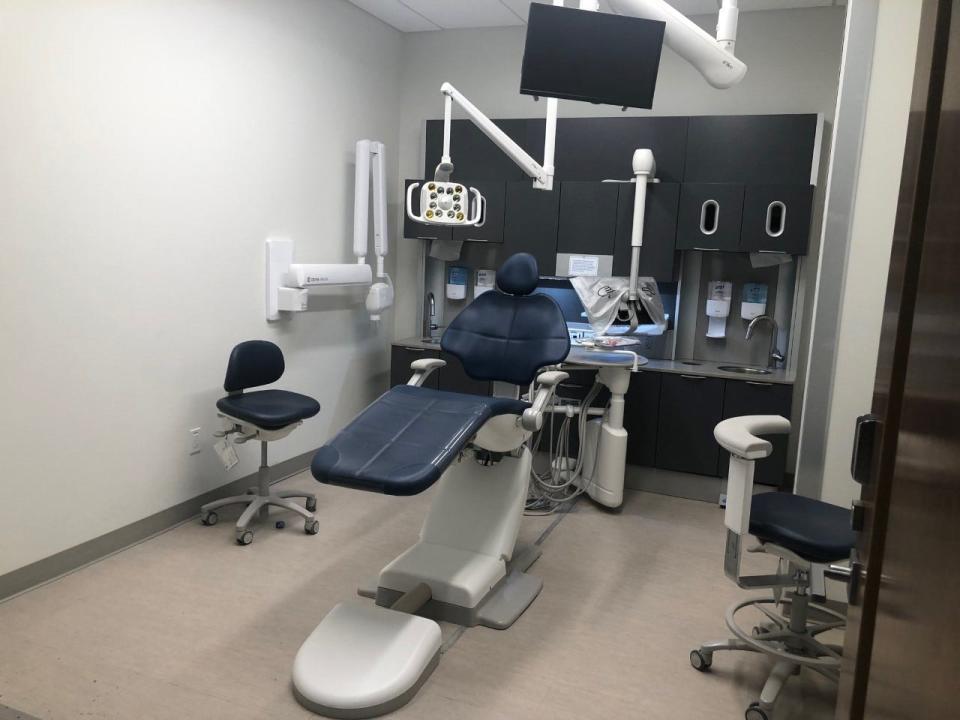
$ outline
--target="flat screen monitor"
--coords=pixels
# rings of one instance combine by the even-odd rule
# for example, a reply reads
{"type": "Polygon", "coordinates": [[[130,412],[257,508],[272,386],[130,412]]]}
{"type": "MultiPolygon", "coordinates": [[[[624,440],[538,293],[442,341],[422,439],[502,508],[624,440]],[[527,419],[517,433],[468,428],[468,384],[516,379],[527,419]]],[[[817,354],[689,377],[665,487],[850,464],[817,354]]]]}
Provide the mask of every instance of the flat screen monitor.
{"type": "Polygon", "coordinates": [[[521,74],[521,93],[531,95],[647,109],[651,108],[657,79],[665,26],[663,22],[544,4],[532,3],[530,9],[521,74]]]}

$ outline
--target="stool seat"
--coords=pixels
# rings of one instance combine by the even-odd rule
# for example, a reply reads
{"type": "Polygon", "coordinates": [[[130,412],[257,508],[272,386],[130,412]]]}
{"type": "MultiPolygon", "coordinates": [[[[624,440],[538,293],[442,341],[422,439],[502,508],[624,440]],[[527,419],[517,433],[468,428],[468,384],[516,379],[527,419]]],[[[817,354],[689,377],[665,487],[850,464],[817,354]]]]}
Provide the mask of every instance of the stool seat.
{"type": "Polygon", "coordinates": [[[841,507],[802,496],[779,492],[760,493],[752,498],[750,517],[750,532],[762,541],[774,543],[791,551],[805,559],[817,563],[832,562],[848,557],[856,541],[856,535],[851,528],[851,512],[841,507]]]}
{"type": "Polygon", "coordinates": [[[255,426],[270,430],[282,428],[318,414],[321,408],[317,401],[307,396],[289,391],[272,389],[226,396],[217,401],[217,408],[230,417],[249,422],[255,426]]]}

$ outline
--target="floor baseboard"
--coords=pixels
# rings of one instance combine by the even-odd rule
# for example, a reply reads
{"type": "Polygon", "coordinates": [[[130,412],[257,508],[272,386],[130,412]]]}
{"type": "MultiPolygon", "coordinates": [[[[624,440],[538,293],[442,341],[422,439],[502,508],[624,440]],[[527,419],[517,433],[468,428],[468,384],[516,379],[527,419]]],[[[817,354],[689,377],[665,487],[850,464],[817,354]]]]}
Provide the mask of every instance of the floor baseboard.
{"type": "MultiPolygon", "coordinates": [[[[90,564],[169,529],[198,515],[200,506],[217,499],[243,493],[251,485],[256,485],[257,473],[252,473],[201,495],[190,499],[133,523],[0,576],[0,602],[90,564]]],[[[309,451],[271,466],[272,482],[276,482],[307,469],[315,451],[309,451]]],[[[0,720],[6,719],[0,705],[0,720]]]]}

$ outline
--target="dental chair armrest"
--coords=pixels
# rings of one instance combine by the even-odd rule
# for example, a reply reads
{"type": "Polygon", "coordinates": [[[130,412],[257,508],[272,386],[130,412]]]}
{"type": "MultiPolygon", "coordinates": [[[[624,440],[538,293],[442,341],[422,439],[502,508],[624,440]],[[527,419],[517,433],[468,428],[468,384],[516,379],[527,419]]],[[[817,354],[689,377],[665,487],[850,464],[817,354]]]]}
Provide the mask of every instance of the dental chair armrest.
{"type": "Polygon", "coordinates": [[[790,422],[781,416],[765,415],[731,417],[719,423],[714,430],[715,440],[726,450],[732,454],[748,460],[755,460],[767,457],[772,451],[772,444],[757,435],[790,434],[790,422]]]}
{"type": "Polygon", "coordinates": [[[531,407],[524,411],[521,418],[521,425],[526,431],[535,432],[542,427],[544,411],[552,400],[557,385],[569,377],[568,373],[560,371],[546,371],[537,376],[536,381],[538,387],[531,407]]]}
{"type": "Polygon", "coordinates": [[[435,370],[445,366],[447,362],[438,358],[422,358],[412,362],[410,367],[414,373],[406,385],[421,387],[430,374],[435,370]]]}

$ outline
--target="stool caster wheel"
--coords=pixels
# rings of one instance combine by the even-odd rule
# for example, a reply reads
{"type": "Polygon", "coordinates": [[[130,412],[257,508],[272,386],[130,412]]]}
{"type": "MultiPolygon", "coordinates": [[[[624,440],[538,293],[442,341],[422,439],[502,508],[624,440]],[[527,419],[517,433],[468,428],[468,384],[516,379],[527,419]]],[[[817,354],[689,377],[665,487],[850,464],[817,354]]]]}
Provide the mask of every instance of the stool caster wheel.
{"type": "Polygon", "coordinates": [[[253,541],[254,533],[250,530],[247,530],[237,533],[236,540],[237,544],[243,546],[250,545],[253,541]]]}
{"type": "Polygon", "coordinates": [[[309,520],[309,519],[305,521],[304,528],[304,533],[311,535],[315,535],[319,533],[320,526],[319,521],[315,520],[309,520]]]}
{"type": "Polygon", "coordinates": [[[285,527],[285,521],[280,520],[275,523],[275,528],[278,529],[284,529],[285,527]]]}
{"type": "Polygon", "coordinates": [[[218,514],[213,511],[208,511],[210,512],[203,513],[201,517],[201,523],[206,526],[211,526],[216,525],[219,519],[218,514]]]}
{"type": "Polygon", "coordinates": [[[767,712],[763,710],[758,702],[753,702],[747,709],[745,713],[745,720],[771,720],[771,716],[767,712]]]}
{"type": "Polygon", "coordinates": [[[316,511],[317,507],[317,501],[315,497],[306,498],[305,507],[310,513],[316,511]]]}
{"type": "Polygon", "coordinates": [[[690,663],[693,668],[701,672],[706,672],[712,666],[712,655],[701,652],[698,648],[690,652],[690,663]]]}

